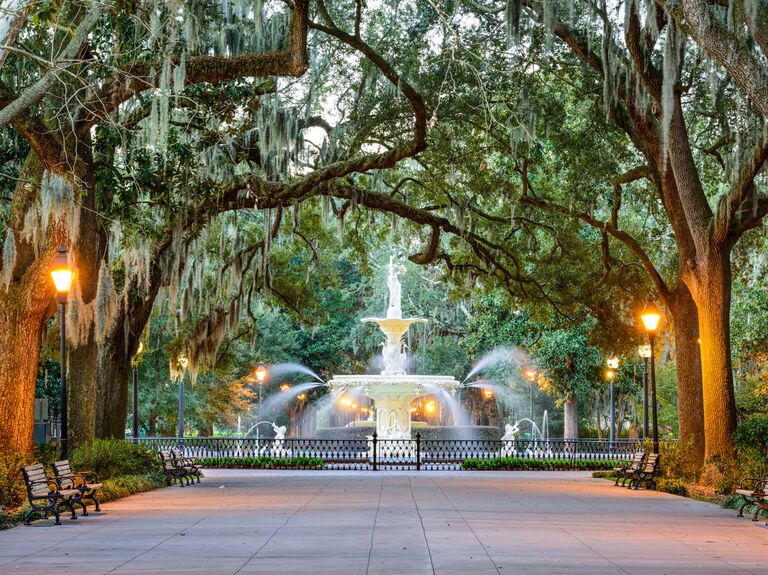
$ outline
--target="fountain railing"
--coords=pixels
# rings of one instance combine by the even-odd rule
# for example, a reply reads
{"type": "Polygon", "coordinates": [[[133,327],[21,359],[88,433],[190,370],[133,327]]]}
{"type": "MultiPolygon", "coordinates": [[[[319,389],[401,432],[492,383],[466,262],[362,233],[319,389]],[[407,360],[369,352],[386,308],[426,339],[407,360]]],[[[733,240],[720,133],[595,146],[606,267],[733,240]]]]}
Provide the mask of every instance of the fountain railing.
{"type": "MultiPolygon", "coordinates": [[[[467,460],[477,461],[510,458],[518,463],[522,460],[549,462],[552,469],[590,468],[590,463],[597,467],[604,467],[610,463],[629,460],[635,452],[642,450],[644,445],[642,439],[617,439],[612,441],[605,439],[525,439],[503,440],[421,439],[419,433],[412,439],[348,439],[287,438],[282,439],[225,437],[147,437],[129,440],[157,450],[180,446],[185,456],[197,459],[205,465],[216,467],[220,462],[264,457],[278,460],[272,467],[297,467],[290,463],[310,458],[322,459],[324,466],[331,469],[418,469],[441,470],[460,469],[467,460]]],[[[537,464],[536,469],[548,465],[537,464]]]]}

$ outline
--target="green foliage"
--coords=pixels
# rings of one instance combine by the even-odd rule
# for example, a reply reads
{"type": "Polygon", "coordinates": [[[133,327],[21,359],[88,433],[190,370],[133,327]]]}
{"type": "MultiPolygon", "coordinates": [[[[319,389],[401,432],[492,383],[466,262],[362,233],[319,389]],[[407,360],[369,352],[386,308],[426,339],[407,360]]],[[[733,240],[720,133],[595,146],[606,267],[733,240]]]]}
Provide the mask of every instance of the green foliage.
{"type": "Polygon", "coordinates": [[[688,490],[686,484],[683,480],[676,478],[662,478],[657,481],[657,490],[675,495],[688,496],[688,490]]]}
{"type": "Polygon", "coordinates": [[[738,450],[753,450],[760,451],[764,453],[768,452],[768,414],[754,414],[739,422],[734,437],[734,442],[738,450]]]}
{"type": "MultiPolygon", "coordinates": [[[[659,446],[662,473],[664,478],[671,480],[678,480],[682,482],[694,483],[699,480],[702,470],[696,461],[693,455],[693,438],[689,438],[687,442],[661,442],[659,446]]],[[[646,452],[652,451],[652,442],[648,440],[644,443],[646,452]]]]}
{"type": "Polygon", "coordinates": [[[600,351],[588,342],[589,324],[583,324],[578,326],[545,331],[533,349],[533,354],[537,365],[544,373],[544,378],[540,384],[547,392],[561,400],[565,400],[573,394],[580,395],[586,394],[592,386],[601,381],[601,375],[603,359],[600,351]]]}
{"type": "Polygon", "coordinates": [[[232,457],[210,458],[200,458],[196,459],[196,463],[202,467],[211,468],[257,469],[323,469],[325,465],[323,459],[315,457],[275,458],[263,456],[261,457],[255,457],[236,458],[232,457]]]}
{"type": "Polygon", "coordinates": [[[16,452],[9,449],[0,451],[0,510],[9,509],[13,509],[21,505],[26,500],[26,491],[21,470],[22,466],[34,463],[33,458],[29,455],[16,452]]]}
{"type": "Polygon", "coordinates": [[[417,364],[416,374],[431,374],[450,375],[460,380],[468,373],[470,367],[467,353],[460,342],[453,337],[437,336],[432,339],[428,346],[421,346],[416,354],[417,364]]]}
{"type": "Polygon", "coordinates": [[[155,452],[141,445],[134,444],[128,441],[116,439],[97,439],[90,445],[84,445],[75,449],[70,457],[71,466],[77,470],[89,470],[97,473],[102,480],[120,476],[133,475],[146,475],[150,473],[162,471],[160,462],[155,452]]]}
{"type": "Polygon", "coordinates": [[[593,470],[610,470],[625,462],[618,460],[594,460],[564,459],[533,459],[514,457],[502,457],[504,458],[485,459],[467,458],[462,464],[462,469],[469,470],[593,470]]]}

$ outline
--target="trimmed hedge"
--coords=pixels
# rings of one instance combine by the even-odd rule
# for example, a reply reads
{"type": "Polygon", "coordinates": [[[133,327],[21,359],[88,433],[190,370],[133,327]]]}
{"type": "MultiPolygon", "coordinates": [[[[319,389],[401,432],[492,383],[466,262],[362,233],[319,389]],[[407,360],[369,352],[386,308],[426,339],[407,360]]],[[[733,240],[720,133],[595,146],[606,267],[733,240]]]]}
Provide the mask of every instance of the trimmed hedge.
{"type": "MultiPolygon", "coordinates": [[[[502,436],[502,431],[494,426],[416,426],[417,422],[413,422],[412,439],[414,439],[417,432],[421,434],[421,440],[480,440],[499,441],[502,436]]],[[[366,440],[368,435],[372,435],[375,428],[371,425],[362,425],[353,427],[343,427],[323,428],[317,429],[317,439],[350,440],[366,440]]]]}
{"type": "MultiPolygon", "coordinates": [[[[103,486],[98,493],[99,502],[105,503],[127,496],[156,489],[166,485],[165,478],[162,473],[153,472],[149,474],[139,475],[121,476],[103,481],[103,486]]],[[[0,529],[7,529],[23,522],[24,515],[28,507],[27,502],[24,505],[14,510],[0,512],[0,529]]],[[[42,518],[41,513],[32,514],[32,520],[42,518]]]]}
{"type": "Polygon", "coordinates": [[[200,458],[196,459],[196,463],[202,467],[213,468],[250,469],[323,469],[325,465],[323,459],[314,457],[298,457],[289,459],[285,458],[274,458],[263,456],[261,457],[254,457],[236,458],[232,457],[210,458],[200,458]]]}
{"type": "Polygon", "coordinates": [[[618,460],[582,460],[560,459],[533,459],[514,457],[503,457],[505,458],[484,459],[468,458],[462,464],[462,469],[487,471],[492,470],[581,470],[588,471],[610,470],[625,462],[618,460]]]}

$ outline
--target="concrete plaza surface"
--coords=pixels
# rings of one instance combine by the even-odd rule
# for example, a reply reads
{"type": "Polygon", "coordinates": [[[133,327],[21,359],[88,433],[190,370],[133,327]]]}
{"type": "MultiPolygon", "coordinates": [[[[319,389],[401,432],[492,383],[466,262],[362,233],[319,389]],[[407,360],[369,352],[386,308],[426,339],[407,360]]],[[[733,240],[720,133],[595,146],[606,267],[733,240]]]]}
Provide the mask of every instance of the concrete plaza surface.
{"type": "Polygon", "coordinates": [[[202,484],[184,488],[166,488],[104,505],[104,512],[54,526],[45,521],[0,532],[0,573],[155,574],[409,574],[655,574],[703,574],[768,573],[768,527],[712,505],[660,493],[624,490],[584,473],[552,472],[309,472],[208,470],[202,484]]]}

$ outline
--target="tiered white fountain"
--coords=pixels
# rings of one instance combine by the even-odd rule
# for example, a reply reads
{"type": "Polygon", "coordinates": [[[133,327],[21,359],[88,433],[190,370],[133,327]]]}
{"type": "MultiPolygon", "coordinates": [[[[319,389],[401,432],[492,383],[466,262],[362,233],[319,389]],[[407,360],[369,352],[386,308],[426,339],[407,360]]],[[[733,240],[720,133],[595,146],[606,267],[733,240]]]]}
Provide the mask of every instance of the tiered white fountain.
{"type": "Polygon", "coordinates": [[[383,345],[383,360],[384,368],[380,375],[338,375],[328,382],[331,390],[353,389],[372,399],[374,403],[377,435],[379,439],[411,439],[411,404],[418,397],[434,393],[441,389],[453,391],[460,383],[452,376],[407,375],[405,369],[407,357],[405,352],[404,337],[411,324],[428,322],[422,318],[402,318],[401,303],[401,288],[396,267],[391,256],[388,275],[389,303],[386,318],[362,318],[363,323],[376,323],[387,337],[383,345]]]}

